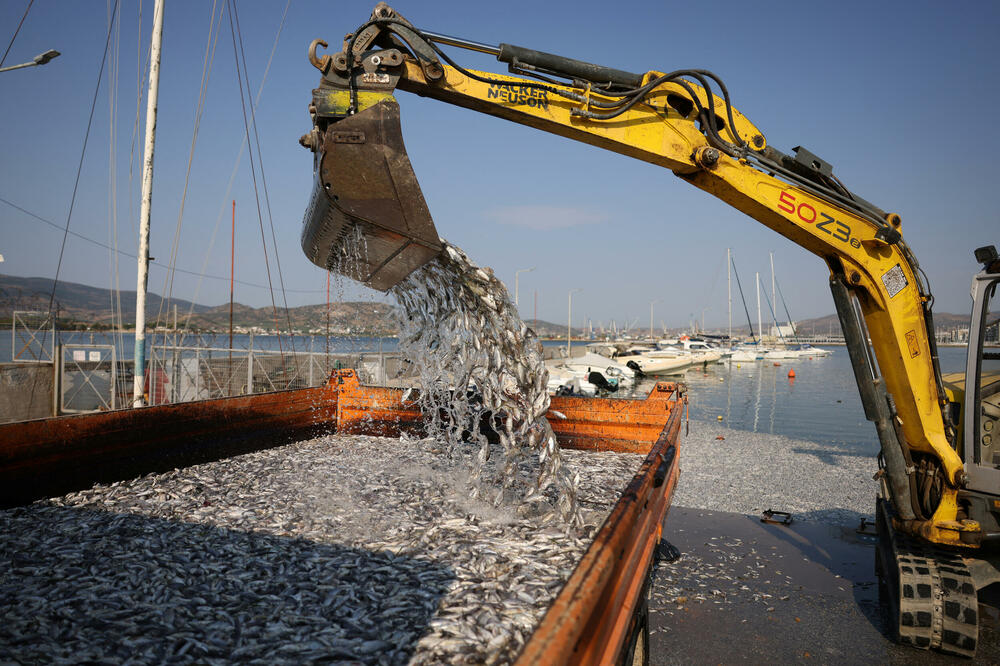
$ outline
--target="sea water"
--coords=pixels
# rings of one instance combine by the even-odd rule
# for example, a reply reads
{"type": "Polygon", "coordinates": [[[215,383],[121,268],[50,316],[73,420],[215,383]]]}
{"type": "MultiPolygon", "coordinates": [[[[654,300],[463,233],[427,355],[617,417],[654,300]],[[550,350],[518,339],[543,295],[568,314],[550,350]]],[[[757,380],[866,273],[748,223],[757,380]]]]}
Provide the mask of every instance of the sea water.
{"type": "MultiPolygon", "coordinates": [[[[664,378],[669,381],[681,381],[688,386],[691,420],[719,422],[732,429],[781,435],[841,448],[846,452],[876,455],[880,447],[874,425],[866,420],[846,346],[830,346],[825,349],[834,352],[828,356],[775,361],[729,362],[688,369],[683,376],[664,378]],[[794,369],[794,382],[787,374],[794,369]]],[[[966,347],[941,347],[939,351],[943,373],[964,371],[966,347]]],[[[647,395],[656,380],[644,379],[636,387],[635,395],[647,395]]]]}

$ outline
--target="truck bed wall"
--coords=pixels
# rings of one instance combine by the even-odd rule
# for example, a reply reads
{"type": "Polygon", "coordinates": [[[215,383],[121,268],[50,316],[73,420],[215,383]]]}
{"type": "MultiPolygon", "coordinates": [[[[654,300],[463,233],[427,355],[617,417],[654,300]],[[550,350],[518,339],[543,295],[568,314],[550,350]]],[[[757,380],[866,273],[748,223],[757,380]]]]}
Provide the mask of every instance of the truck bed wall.
{"type": "Polygon", "coordinates": [[[274,446],[335,429],[337,392],[326,386],[153,407],[0,424],[0,506],[9,507],[105,483],[205,462],[274,446]]]}

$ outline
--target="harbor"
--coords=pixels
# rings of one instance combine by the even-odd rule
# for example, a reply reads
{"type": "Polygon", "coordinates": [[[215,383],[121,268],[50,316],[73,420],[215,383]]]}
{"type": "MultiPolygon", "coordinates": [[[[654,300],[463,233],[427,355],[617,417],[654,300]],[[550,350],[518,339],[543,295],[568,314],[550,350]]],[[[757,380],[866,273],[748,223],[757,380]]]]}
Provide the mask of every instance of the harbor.
{"type": "MultiPolygon", "coordinates": [[[[371,438],[363,448],[343,448],[347,442],[325,436],[235,458],[99,486],[0,514],[12,569],[1,590],[6,612],[4,658],[50,661],[131,657],[201,661],[217,656],[289,661],[329,658],[379,663],[435,663],[433,649],[467,644],[481,650],[483,635],[449,622],[450,595],[458,594],[455,576],[498,558],[513,557],[511,579],[541,585],[556,571],[531,569],[534,557],[503,556],[500,548],[545,548],[545,538],[564,539],[543,530],[518,547],[508,532],[519,524],[454,492],[458,478],[416,441],[406,443],[406,475],[384,474],[386,455],[395,462],[404,450],[371,438]],[[348,586],[371,585],[383,590],[391,574],[393,595],[349,601],[348,586]],[[378,497],[385,511],[405,511],[417,533],[396,531],[397,521],[373,517],[378,497]],[[468,551],[469,560],[446,549],[463,532],[480,547],[468,551]],[[409,505],[416,485],[436,507],[428,514],[409,505]],[[361,467],[340,467],[346,454],[356,458],[361,467]],[[348,494],[368,498],[362,503],[346,501],[348,494]],[[338,446],[335,457],[323,453],[338,446]]],[[[821,663],[869,663],[872,655],[887,663],[914,663],[909,649],[893,645],[879,610],[871,528],[874,460],[845,447],[774,434],[731,429],[710,420],[694,420],[685,431],[680,463],[682,475],[663,537],[680,551],[678,560],[658,565],[650,591],[650,663],[806,661],[821,663]],[[792,514],[791,526],[761,523],[761,513],[769,509],[792,514]],[[698,640],[707,628],[726,632],[732,639],[723,644],[698,640]],[[845,647],[862,639],[865,655],[845,647]],[[776,472],[789,477],[770,482],[776,472]]],[[[993,628],[981,633],[981,659],[991,661],[1000,651],[993,628]]],[[[523,630],[528,632],[538,611],[521,592],[523,630]]],[[[611,477],[591,477],[587,493],[615,487],[611,477]]],[[[459,600],[453,608],[466,623],[480,616],[459,600]]],[[[923,654],[920,663],[951,663],[951,658],[923,654]]],[[[627,469],[602,466],[602,474],[628,474],[627,469]]]]}
{"type": "MultiPolygon", "coordinates": [[[[439,446],[413,438],[387,440],[323,436],[194,466],[100,485],[1,513],[13,574],[1,590],[9,609],[17,597],[30,599],[7,617],[6,655],[53,661],[83,654],[97,660],[130,655],[145,660],[261,659],[283,661],[333,657],[365,663],[437,663],[463,653],[477,663],[507,663],[532,633],[587,541],[566,543],[563,532],[503,513],[461,491],[468,472],[441,458],[439,446]],[[465,579],[482,586],[482,568],[503,563],[504,579],[528,585],[509,600],[497,598],[494,617],[465,579]],[[353,596],[347,585],[383,587],[392,570],[392,597],[353,596]],[[242,582],[236,587],[212,584],[223,573],[242,582]],[[538,550],[546,553],[545,576],[534,564],[538,550]],[[558,551],[570,558],[562,568],[550,567],[558,551]],[[34,617],[50,617],[51,628],[30,621],[34,617]],[[385,474],[403,460],[405,473],[385,474]],[[418,495],[435,508],[419,509],[418,495]],[[104,565],[97,556],[115,552],[104,565]],[[342,571],[332,579],[321,571],[342,571]]],[[[796,382],[789,383],[785,365],[720,363],[690,369],[681,376],[690,393],[679,466],[682,471],[662,539],[678,549],[678,559],[657,564],[649,591],[650,664],[712,660],[757,663],[775,658],[853,663],[858,655],[843,649],[842,636],[862,631],[871,650],[889,661],[908,661],[905,649],[892,644],[878,609],[872,530],[875,462],[873,444],[851,383],[850,366],[842,349],[829,356],[801,361],[796,382]],[[719,648],[696,640],[706,626],[729,626],[736,642],[719,648]],[[791,525],[764,524],[760,519],[766,510],[789,513],[791,525]],[[821,631],[825,618],[836,619],[837,631],[821,631]],[[822,401],[803,419],[803,405],[822,401]],[[844,428],[853,412],[858,427],[844,428]],[[824,422],[822,412],[842,410],[824,422]]],[[[583,477],[580,490],[591,535],[614,502],[614,492],[637,464],[610,452],[602,460],[568,450],[565,464],[583,477]]],[[[1000,654],[990,629],[980,636],[983,655],[1000,654]]],[[[961,365],[964,350],[950,349],[944,355],[945,368],[961,365]]]]}
{"type": "MultiPolygon", "coordinates": [[[[396,7],[384,2],[174,5],[166,0],[111,0],[103,10],[28,2],[0,9],[13,34],[0,59],[0,123],[3,240],[0,269],[0,663],[487,664],[491,666],[641,666],[682,663],[934,663],[1000,660],[1000,255],[994,230],[977,215],[985,189],[961,173],[988,173],[987,151],[916,156],[911,128],[940,125],[939,112],[904,95],[949,71],[993,81],[996,59],[967,57],[992,45],[988,16],[921,7],[901,32],[896,12],[837,7],[795,9],[721,6],[730,24],[785,35],[785,54],[815,51],[815,24],[856,42],[818,77],[811,60],[781,57],[784,86],[726,30],[705,41],[699,7],[650,7],[638,24],[629,12],[451,6],[396,7]],[[878,117],[846,113],[838,90],[881,102],[878,117]]],[[[943,86],[952,105],[982,103],[969,86],[943,86]]]]}

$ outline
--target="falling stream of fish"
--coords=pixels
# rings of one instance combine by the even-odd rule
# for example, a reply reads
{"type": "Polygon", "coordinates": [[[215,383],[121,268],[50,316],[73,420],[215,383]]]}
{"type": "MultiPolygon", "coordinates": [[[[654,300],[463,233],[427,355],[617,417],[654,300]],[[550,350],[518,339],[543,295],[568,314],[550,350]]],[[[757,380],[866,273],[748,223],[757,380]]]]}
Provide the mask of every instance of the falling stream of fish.
{"type": "Polygon", "coordinates": [[[461,249],[446,242],[444,252],[391,289],[400,305],[400,350],[413,365],[420,389],[415,398],[429,422],[429,434],[448,445],[450,455],[468,457],[472,468],[470,493],[475,497],[487,493],[494,504],[513,503],[521,513],[542,512],[575,528],[583,524],[577,500],[577,479],[564,469],[556,438],[545,416],[550,404],[542,346],[533,331],[522,322],[504,284],[489,269],[476,266],[461,249]],[[489,468],[497,471],[500,478],[487,478],[487,462],[493,454],[503,456],[502,463],[489,468]],[[537,475],[531,479],[526,470],[538,458],[537,475]],[[549,487],[555,491],[555,507],[547,499],[549,487]],[[499,447],[491,443],[490,432],[497,434],[499,447]]]}
{"type": "MultiPolygon", "coordinates": [[[[428,435],[446,444],[450,456],[466,458],[471,468],[469,493],[475,498],[482,496],[498,506],[507,503],[523,514],[544,514],[551,521],[563,520],[572,530],[583,524],[577,499],[578,479],[563,468],[558,442],[546,417],[550,402],[547,388],[548,376],[540,340],[522,321],[504,285],[489,268],[480,268],[459,248],[441,238],[444,250],[389,291],[398,300],[399,349],[412,367],[417,391],[408,391],[403,398],[413,398],[427,419],[428,435]],[[488,475],[486,464],[492,455],[502,455],[504,464],[489,466],[498,473],[488,475]],[[534,478],[527,471],[530,463],[539,463],[534,478]]],[[[337,275],[361,275],[368,264],[367,239],[357,225],[342,240],[328,266],[337,275]]]]}

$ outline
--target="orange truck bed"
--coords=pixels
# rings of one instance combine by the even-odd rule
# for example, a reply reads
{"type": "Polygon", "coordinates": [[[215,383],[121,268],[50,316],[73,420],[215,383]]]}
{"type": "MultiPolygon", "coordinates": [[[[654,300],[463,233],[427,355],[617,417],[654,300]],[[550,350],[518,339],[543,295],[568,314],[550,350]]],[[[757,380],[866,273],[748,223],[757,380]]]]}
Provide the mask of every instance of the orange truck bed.
{"type": "MultiPolygon", "coordinates": [[[[45,419],[0,425],[0,506],[8,507],[104,483],[267,448],[326,432],[395,436],[421,428],[421,415],[412,402],[403,402],[403,389],[363,386],[353,370],[339,370],[321,387],[138,409],[45,419]]],[[[681,385],[659,382],[645,400],[552,397],[549,419],[561,446],[586,450],[621,451],[648,454],[520,655],[518,664],[604,664],[618,662],[627,652],[645,594],[648,577],[679,474],[680,427],[687,409],[681,385]]]]}

